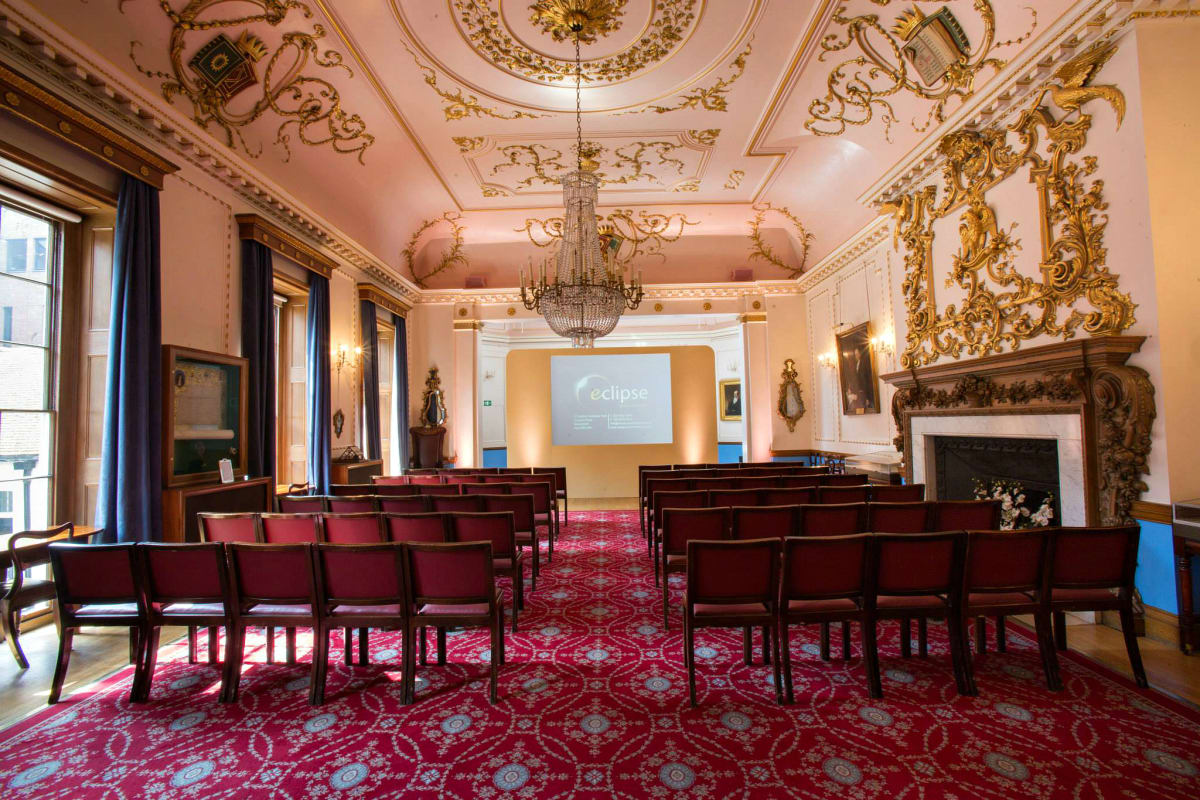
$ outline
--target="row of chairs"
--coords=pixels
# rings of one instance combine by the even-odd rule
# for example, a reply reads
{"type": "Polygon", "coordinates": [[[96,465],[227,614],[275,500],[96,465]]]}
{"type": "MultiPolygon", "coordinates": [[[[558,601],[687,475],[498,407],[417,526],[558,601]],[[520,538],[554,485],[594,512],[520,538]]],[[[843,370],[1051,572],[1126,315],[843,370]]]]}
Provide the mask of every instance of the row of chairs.
{"type": "Polygon", "coordinates": [[[323,703],[330,632],[338,627],[403,630],[403,703],[414,702],[415,637],[427,627],[437,628],[439,665],[445,663],[445,630],[449,627],[485,627],[492,633],[490,700],[496,702],[498,670],[504,659],[503,597],[493,578],[499,535],[479,529],[480,519],[455,518],[453,544],[442,540],[368,544],[154,543],[103,545],[53,544],[49,548],[55,579],[60,646],[48,702],[58,702],[67,670],[74,632],[82,626],[129,627],[135,672],[129,699],[139,702],[149,698],[163,625],[223,627],[226,643],[220,701],[237,701],[247,627],[308,627],[314,631],[309,700],[314,706],[323,703]]]}
{"type": "MultiPolygon", "coordinates": [[[[1148,687],[1133,626],[1134,577],[1140,528],[1135,525],[1106,528],[1070,528],[904,534],[860,534],[832,537],[793,537],[735,541],[694,528],[685,550],[684,651],[691,704],[695,705],[694,631],[706,627],[742,627],[745,663],[751,663],[751,629],[762,627],[764,663],[773,662],[777,701],[794,700],[788,627],[795,624],[859,623],[870,697],[882,697],[875,626],[882,620],[935,619],[946,620],[955,679],[960,695],[976,695],[965,622],[973,616],[1032,614],[1048,689],[1062,689],[1056,650],[1066,649],[1064,612],[1116,610],[1120,615],[1130,664],[1139,688],[1148,687]]],[[[700,511],[678,511],[699,526],[700,511]]],[[[824,637],[822,657],[828,658],[828,641],[824,637]]]]}
{"type": "Polygon", "coordinates": [[[398,484],[413,483],[428,483],[430,478],[434,478],[436,482],[452,482],[456,479],[487,475],[553,475],[555,483],[555,497],[562,501],[565,517],[569,523],[569,502],[567,490],[567,478],[566,467],[511,467],[497,468],[476,467],[478,468],[431,468],[411,469],[401,476],[376,476],[371,479],[377,484],[394,483],[398,484]]]}

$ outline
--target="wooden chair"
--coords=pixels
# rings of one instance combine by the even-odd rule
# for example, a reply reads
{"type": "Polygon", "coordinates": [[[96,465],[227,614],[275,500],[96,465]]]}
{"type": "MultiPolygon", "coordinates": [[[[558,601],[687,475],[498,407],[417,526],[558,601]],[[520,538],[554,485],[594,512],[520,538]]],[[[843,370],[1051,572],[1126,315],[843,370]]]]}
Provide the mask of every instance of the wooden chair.
{"type": "Polygon", "coordinates": [[[709,490],[706,503],[708,507],[758,506],[762,503],[761,490],[756,488],[738,488],[740,489],[709,490]]]}
{"type": "Polygon", "coordinates": [[[930,523],[930,531],[935,532],[962,530],[998,530],[1000,525],[1001,500],[978,500],[976,501],[937,501],[933,503],[933,514],[930,523]]]}
{"type": "Polygon", "coordinates": [[[363,544],[380,543],[386,541],[382,528],[380,515],[375,513],[326,513],[321,516],[321,541],[338,544],[363,544]]]}
{"type": "Polygon", "coordinates": [[[232,542],[253,543],[262,541],[259,513],[221,513],[199,512],[197,515],[201,542],[232,542]]]}
{"type": "Polygon", "coordinates": [[[276,498],[276,504],[277,512],[283,514],[314,513],[321,513],[329,510],[328,498],[323,496],[307,495],[281,495],[276,498]]]}
{"type": "Polygon", "coordinates": [[[29,664],[19,642],[21,615],[23,610],[35,605],[53,600],[55,596],[53,577],[39,578],[26,577],[25,572],[35,567],[49,564],[48,545],[32,545],[28,543],[64,537],[66,541],[74,540],[74,524],[69,522],[47,530],[31,530],[13,534],[6,543],[13,575],[0,592],[0,630],[8,642],[10,650],[19,667],[23,670],[28,668],[29,664]]]}
{"type": "Polygon", "coordinates": [[[378,513],[378,501],[376,495],[358,495],[356,496],[332,496],[328,498],[328,507],[326,511],[337,514],[364,513],[378,513]]]}
{"type": "Polygon", "coordinates": [[[761,504],[765,506],[798,505],[814,504],[816,500],[816,487],[810,488],[781,488],[761,490],[761,504]]]}
{"type": "Polygon", "coordinates": [[[509,484],[510,494],[525,494],[533,497],[534,507],[535,523],[546,526],[547,536],[551,549],[558,534],[558,524],[556,503],[552,483],[540,480],[523,480],[519,483],[509,484]]]}
{"type": "Polygon", "coordinates": [[[398,542],[436,543],[448,541],[448,515],[432,512],[428,513],[387,513],[382,516],[387,541],[398,542]]]}
{"type": "Polygon", "coordinates": [[[932,504],[921,502],[872,502],[867,504],[867,528],[873,533],[921,533],[929,531],[932,517],[932,504]]]}
{"type": "Polygon", "coordinates": [[[865,474],[828,474],[822,476],[822,486],[836,487],[853,486],[867,486],[869,477],[865,474]]]}
{"type": "Polygon", "coordinates": [[[698,489],[682,491],[655,491],[652,496],[652,510],[650,522],[650,536],[649,545],[653,560],[654,574],[657,586],[660,573],[660,552],[662,548],[662,523],[664,511],[669,508],[706,508],[709,495],[707,490],[698,489]]]}
{"type": "Polygon", "coordinates": [[[822,485],[817,492],[817,504],[833,504],[866,503],[868,499],[868,489],[867,485],[857,486],[834,486],[822,485]]]}
{"type": "Polygon", "coordinates": [[[867,532],[867,508],[865,502],[840,505],[806,505],[800,507],[800,515],[799,536],[840,536],[867,532]]]}
{"type": "Polygon", "coordinates": [[[436,495],[431,498],[433,511],[444,513],[459,512],[484,512],[484,501],[480,495],[436,495]]]}
{"type": "Polygon", "coordinates": [[[799,528],[799,508],[795,506],[775,506],[741,507],[733,506],[731,510],[731,537],[736,540],[795,537],[799,528]]]}
{"type": "Polygon", "coordinates": [[[764,661],[773,661],[776,701],[782,703],[782,684],[780,672],[778,617],[778,594],[781,540],[772,538],[740,541],[709,541],[693,539],[687,542],[686,563],[687,582],[684,604],[684,657],[688,672],[690,705],[696,707],[694,636],[697,628],[720,627],[741,627],[743,631],[744,658],[749,659],[751,629],[762,627],[763,634],[764,661]],[[768,640],[774,655],[767,658],[768,640]]]}
{"type": "MultiPolygon", "coordinates": [[[[512,512],[514,520],[514,531],[518,548],[530,548],[532,561],[532,590],[536,590],[537,582],[540,572],[540,546],[534,507],[534,497],[529,494],[498,494],[494,495],[480,495],[484,502],[483,512],[512,512]]],[[[553,537],[548,537],[552,555],[553,537]]]]}
{"type": "Polygon", "coordinates": [[[869,502],[920,502],[926,500],[925,493],[925,484],[908,484],[906,485],[873,485],[869,487],[869,502]]]}
{"type": "Polygon", "coordinates": [[[379,496],[378,503],[380,512],[384,514],[395,513],[420,513],[432,510],[431,497],[423,495],[413,495],[404,497],[379,496]]]}
{"type": "Polygon", "coordinates": [[[380,498],[387,497],[403,497],[419,495],[421,486],[406,484],[377,484],[372,487],[374,495],[380,498]]]}
{"type": "MultiPolygon", "coordinates": [[[[514,634],[518,631],[518,611],[524,609],[523,557],[516,545],[515,522],[512,512],[455,513],[450,515],[448,539],[452,542],[486,541],[490,543],[493,560],[492,572],[508,577],[511,583],[513,600],[511,629],[514,634]]],[[[444,663],[444,627],[438,630],[439,663],[444,663]]]]}
{"type": "Polygon", "coordinates": [[[662,603],[664,630],[669,630],[669,576],[674,573],[686,575],[687,567],[688,542],[692,540],[724,540],[729,538],[729,520],[730,510],[726,508],[682,508],[668,507],[661,510],[662,518],[663,569],[662,584],[662,603]]]}
{"type": "Polygon", "coordinates": [[[378,494],[377,485],[368,483],[369,484],[332,484],[330,487],[330,497],[349,497],[370,496],[378,494]]]}

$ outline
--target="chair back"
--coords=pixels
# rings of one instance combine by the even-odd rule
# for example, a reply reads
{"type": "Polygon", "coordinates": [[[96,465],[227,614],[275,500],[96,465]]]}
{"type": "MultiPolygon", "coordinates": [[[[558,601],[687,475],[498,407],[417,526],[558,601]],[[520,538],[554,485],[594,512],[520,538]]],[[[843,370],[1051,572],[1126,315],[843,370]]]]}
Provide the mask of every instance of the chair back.
{"type": "Polygon", "coordinates": [[[200,538],[202,542],[217,542],[230,543],[234,542],[249,543],[261,541],[261,533],[259,515],[255,513],[219,513],[199,512],[197,515],[199,524],[200,538]]]}
{"type": "Polygon", "coordinates": [[[307,513],[320,513],[328,510],[328,500],[325,496],[313,495],[281,495],[276,498],[278,513],[294,514],[307,513]]]}
{"type": "Polygon", "coordinates": [[[337,514],[364,513],[375,513],[377,509],[377,498],[373,495],[360,495],[356,496],[331,496],[328,500],[329,512],[337,514]]]}
{"type": "Polygon", "coordinates": [[[363,544],[378,543],[384,541],[379,514],[373,513],[330,513],[322,515],[323,542],[345,544],[363,544]]]}
{"type": "Polygon", "coordinates": [[[340,497],[350,497],[374,495],[378,493],[376,484],[332,484],[330,487],[330,494],[331,498],[340,497]]]}
{"type": "Polygon", "coordinates": [[[445,484],[456,484],[473,483],[478,480],[480,476],[472,472],[464,472],[462,473],[453,474],[449,473],[443,474],[445,484]]]}
{"type": "Polygon", "coordinates": [[[314,604],[316,599],[312,563],[312,544],[252,544],[234,543],[227,545],[232,579],[239,605],[242,610],[259,603],[300,604],[314,604]]]}
{"type": "Polygon", "coordinates": [[[864,486],[868,484],[868,476],[865,474],[831,474],[822,476],[822,486],[842,487],[847,486],[864,486]]]}
{"type": "Polygon", "coordinates": [[[857,486],[831,486],[823,485],[817,489],[817,502],[821,504],[833,504],[864,503],[868,502],[868,489],[867,485],[857,486]]]}
{"type": "Polygon", "coordinates": [[[420,487],[415,485],[405,484],[400,484],[387,483],[383,484],[377,484],[372,487],[374,495],[391,497],[420,495],[420,487]]]}
{"type": "Polygon", "coordinates": [[[819,487],[827,476],[818,474],[805,474],[801,475],[791,474],[779,477],[779,486],[782,488],[814,488],[819,487]]]}
{"type": "MultiPolygon", "coordinates": [[[[650,478],[646,480],[645,492],[645,496],[648,503],[652,503],[654,497],[658,492],[665,491],[686,491],[692,488],[690,479],[684,478],[673,477],[669,478],[650,478]]],[[[728,486],[722,486],[714,488],[728,488],[728,486]]]]}
{"type": "Polygon", "coordinates": [[[762,505],[767,506],[790,505],[803,505],[816,503],[816,488],[782,488],[761,490],[762,505]]]}
{"type": "Polygon", "coordinates": [[[875,534],[872,540],[875,551],[876,575],[875,587],[877,595],[945,595],[952,598],[960,595],[963,581],[966,535],[960,532],[913,534],[875,534]]]}
{"type": "Polygon", "coordinates": [[[759,489],[771,489],[779,487],[779,478],[774,476],[757,476],[753,477],[743,477],[736,480],[734,488],[742,490],[759,489]]]}
{"type": "Polygon", "coordinates": [[[447,541],[447,515],[435,513],[385,513],[383,517],[386,539],[391,542],[418,543],[443,543],[447,541]]]}
{"type": "Polygon", "coordinates": [[[494,494],[480,496],[484,502],[483,512],[512,512],[514,520],[514,530],[518,532],[532,532],[535,527],[534,499],[532,495],[526,494],[494,494]]]}
{"type": "Polygon", "coordinates": [[[431,496],[461,495],[461,489],[459,484],[419,484],[419,490],[420,494],[431,496]]]}
{"type": "Polygon", "coordinates": [[[509,473],[504,472],[490,475],[482,475],[478,476],[479,482],[489,484],[507,484],[520,482],[521,476],[529,474],[527,470],[523,472],[509,473]]]}
{"type": "Polygon", "coordinates": [[[869,572],[870,534],[854,534],[845,536],[823,537],[792,537],[784,540],[781,586],[781,598],[785,608],[788,601],[794,599],[816,599],[857,598],[864,594],[869,572]]]}
{"type": "Polygon", "coordinates": [[[501,474],[529,474],[534,470],[530,467],[505,467],[496,469],[496,473],[501,474]]]}
{"type": "Polygon", "coordinates": [[[136,546],[140,553],[147,599],[150,604],[191,603],[224,603],[228,597],[229,585],[225,546],[217,542],[201,543],[141,543],[136,546]]]}
{"type": "Polygon", "coordinates": [[[709,492],[702,489],[695,490],[673,491],[656,491],[652,496],[652,521],[657,529],[662,527],[663,511],[669,508],[703,508],[707,507],[709,492]]]}
{"type": "Polygon", "coordinates": [[[547,483],[550,496],[555,504],[557,503],[557,493],[559,488],[556,474],[550,472],[534,472],[528,475],[521,475],[519,480],[523,483],[547,483]]]}
{"type": "Polygon", "coordinates": [[[777,601],[781,543],[779,538],[737,541],[718,541],[690,540],[687,545],[687,599],[689,603],[763,603],[772,609],[777,601]]]}
{"type": "Polygon", "coordinates": [[[799,506],[779,506],[737,507],[731,508],[731,531],[733,540],[742,540],[793,537],[797,535],[799,523],[799,506]]]}
{"type": "Polygon", "coordinates": [[[458,543],[422,544],[407,544],[404,549],[408,580],[407,605],[417,607],[427,604],[449,605],[460,604],[493,603],[496,591],[493,573],[493,556],[490,544],[484,540],[458,543]]]}
{"type": "Polygon", "coordinates": [[[139,587],[139,565],[134,544],[80,544],[56,542],[48,546],[58,601],[63,606],[94,604],[143,603],[139,587]]]}
{"type": "Polygon", "coordinates": [[[372,482],[376,487],[386,485],[408,485],[410,476],[406,475],[399,475],[395,476],[372,476],[372,482]]]}
{"type": "Polygon", "coordinates": [[[314,513],[308,514],[260,514],[262,535],[262,541],[269,544],[288,544],[315,543],[320,540],[319,527],[319,515],[314,513]]]}
{"type": "Polygon", "coordinates": [[[1040,590],[1044,583],[1049,543],[1049,529],[1037,528],[1015,531],[968,531],[966,572],[966,593],[1001,592],[1032,592],[1040,590]]]}
{"type": "Polygon", "coordinates": [[[924,502],[874,502],[867,504],[867,527],[869,531],[879,533],[921,533],[929,530],[932,513],[932,505],[924,502]]]}
{"type": "Polygon", "coordinates": [[[909,484],[905,485],[873,485],[869,487],[869,501],[874,502],[920,502],[925,500],[925,484],[909,484]]]}
{"type": "Polygon", "coordinates": [[[511,493],[517,495],[527,495],[533,497],[535,514],[549,514],[553,508],[553,500],[550,484],[542,481],[536,482],[525,482],[508,484],[511,493]]]}
{"type": "Polygon", "coordinates": [[[730,508],[664,508],[662,512],[663,550],[664,555],[684,555],[687,551],[687,543],[691,540],[725,540],[729,538],[729,524],[730,508]]]}
{"type": "Polygon", "coordinates": [[[368,544],[318,544],[314,552],[318,587],[321,606],[328,609],[340,605],[371,606],[394,605],[404,609],[406,589],[403,577],[403,545],[377,542],[368,544]]]}
{"type": "Polygon", "coordinates": [[[14,595],[20,588],[23,581],[23,572],[31,567],[49,563],[48,544],[38,545],[20,544],[23,542],[52,539],[65,534],[64,540],[68,542],[75,538],[73,522],[67,522],[46,530],[28,530],[11,535],[7,541],[7,549],[13,569],[13,582],[9,592],[14,595]]]}
{"type": "Polygon", "coordinates": [[[753,488],[740,488],[738,489],[720,489],[708,491],[706,506],[713,507],[754,506],[761,504],[761,490],[753,488]]]}
{"type": "Polygon", "coordinates": [[[867,532],[866,521],[867,512],[865,503],[839,505],[806,505],[800,507],[800,518],[799,533],[803,536],[840,536],[867,532]]]}
{"type": "Polygon", "coordinates": [[[493,557],[499,559],[516,557],[515,522],[512,514],[508,512],[480,513],[457,513],[450,515],[450,541],[456,542],[486,541],[491,543],[493,557]]]}
{"type": "Polygon", "coordinates": [[[510,494],[512,491],[512,483],[504,482],[474,482],[470,483],[464,483],[460,485],[461,492],[466,495],[487,494],[510,494]]]}
{"type": "Polygon", "coordinates": [[[431,497],[433,510],[439,512],[480,512],[484,510],[484,502],[479,495],[435,496],[431,497]]]}
{"type": "Polygon", "coordinates": [[[432,511],[432,498],[424,495],[412,495],[404,497],[394,497],[380,496],[378,500],[379,509],[381,513],[419,513],[432,511]]]}
{"type": "Polygon", "coordinates": [[[1107,588],[1132,590],[1140,535],[1140,525],[1060,528],[1050,534],[1049,556],[1051,561],[1050,584],[1051,588],[1074,589],[1107,588]]]}
{"type": "Polygon", "coordinates": [[[443,479],[440,475],[434,474],[410,474],[406,476],[408,484],[413,485],[427,486],[430,485],[439,485],[444,483],[443,479]]]}
{"type": "Polygon", "coordinates": [[[718,490],[729,490],[737,488],[741,488],[741,478],[698,477],[690,478],[689,483],[690,489],[711,491],[718,490]]]}
{"type": "Polygon", "coordinates": [[[998,530],[1000,525],[1001,500],[978,500],[976,501],[937,501],[934,506],[930,529],[932,531],[981,530],[998,530]]]}

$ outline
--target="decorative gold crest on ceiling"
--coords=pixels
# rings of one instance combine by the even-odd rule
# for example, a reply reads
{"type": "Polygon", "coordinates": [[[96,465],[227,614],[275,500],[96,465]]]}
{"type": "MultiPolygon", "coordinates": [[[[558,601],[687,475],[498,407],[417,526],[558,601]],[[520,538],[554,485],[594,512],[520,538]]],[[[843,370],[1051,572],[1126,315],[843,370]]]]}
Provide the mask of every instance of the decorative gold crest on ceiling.
{"type": "Polygon", "coordinates": [[[798,278],[803,272],[814,235],[808,232],[796,216],[785,207],[776,207],[764,201],[751,206],[756,215],[750,222],[751,259],[761,259],[787,272],[789,278],[798,278]],[[762,235],[762,227],[768,215],[773,213],[782,216],[791,226],[800,244],[799,262],[796,267],[789,266],[785,260],[771,248],[762,235]]]}
{"type": "MultiPolygon", "coordinates": [[[[598,229],[602,238],[614,252],[615,261],[622,266],[628,265],[638,256],[655,257],[665,261],[665,256],[661,251],[664,244],[676,241],[682,236],[686,227],[698,225],[700,221],[690,221],[684,213],[663,214],[640,211],[635,215],[632,209],[617,209],[603,217],[597,214],[598,229]]],[[[531,242],[539,247],[550,247],[562,239],[565,222],[563,217],[553,217],[548,219],[526,218],[524,227],[514,230],[518,232],[525,232],[531,242]]]]}
{"type": "Polygon", "coordinates": [[[534,114],[517,110],[506,114],[482,105],[474,94],[465,94],[461,88],[453,92],[438,85],[438,76],[434,68],[422,62],[416,53],[404,45],[417,66],[424,74],[424,80],[444,102],[443,111],[448,122],[472,117],[477,118],[486,117],[503,120],[532,119],[548,116],[544,114],[534,114]]]}
{"type": "MultiPolygon", "coordinates": [[[[497,67],[523,79],[539,83],[553,83],[575,78],[574,60],[555,58],[527,47],[510,29],[500,6],[500,0],[452,0],[460,31],[478,53],[497,67]]],[[[699,0],[658,0],[652,4],[651,16],[646,30],[627,47],[611,55],[582,62],[582,79],[586,84],[611,83],[626,79],[665,59],[682,43],[697,17],[694,10],[699,0]]],[[[580,38],[582,43],[589,43],[618,29],[625,0],[542,0],[531,5],[531,22],[556,40],[574,37],[563,34],[568,20],[577,16],[586,17],[585,30],[591,33],[591,39],[580,38]]]]}
{"type": "Polygon", "coordinates": [[[356,154],[361,164],[364,152],[374,141],[361,117],[343,110],[339,91],[330,80],[307,71],[311,64],[324,69],[342,68],[350,78],[353,74],[336,50],[320,50],[318,42],[325,34],[323,26],[314,24],[311,31],[286,31],[274,52],[256,35],[244,27],[234,39],[221,30],[263,22],[277,28],[297,8],[305,19],[313,15],[308,6],[296,0],[243,0],[246,5],[258,6],[260,13],[212,19],[205,14],[227,0],[192,0],[176,13],[167,2],[159,3],[172,25],[169,46],[170,73],[144,68],[133,54],[140,42],[131,42],[130,57],[137,69],[150,78],[162,79],[161,92],[168,101],[181,94],[192,102],[194,121],[204,129],[214,124],[224,131],[228,147],[240,146],[250,157],[260,156],[263,147],[250,148],[243,129],[270,112],[284,119],[276,131],[275,143],[283,148],[285,161],[290,159],[292,134],[304,144],[315,146],[330,145],[336,152],[356,154]],[[261,94],[252,105],[231,108],[230,101],[255,86],[261,86],[261,94]],[[216,31],[216,35],[202,44],[184,64],[184,53],[195,33],[216,31]],[[265,61],[260,74],[256,65],[265,61]]]}
{"type": "Polygon", "coordinates": [[[448,211],[439,216],[426,220],[414,231],[406,247],[401,254],[415,283],[420,287],[425,288],[428,279],[457,265],[467,266],[468,260],[464,252],[464,226],[460,224],[461,214],[448,211]],[[449,227],[451,238],[450,247],[440,255],[436,264],[425,272],[418,274],[416,260],[420,239],[424,233],[443,222],[449,227]]]}
{"type": "Polygon", "coordinates": [[[1060,82],[1046,86],[1009,129],[959,130],[943,137],[938,150],[945,159],[942,181],[898,198],[883,207],[896,217],[896,236],[904,242],[906,273],[902,288],[907,310],[908,329],[901,364],[905,369],[933,363],[943,356],[958,358],[964,348],[973,356],[1018,349],[1023,341],[1043,334],[1069,340],[1081,329],[1092,336],[1118,334],[1133,325],[1135,305],[1119,288],[1118,277],[1107,269],[1103,237],[1107,222],[1102,180],[1089,178],[1098,170],[1095,156],[1072,159],[1086,144],[1093,117],[1078,110],[1081,103],[1103,98],[1121,112],[1125,98],[1115,86],[1087,86],[1087,82],[1111,55],[1116,45],[1100,44],[1076,56],[1055,74],[1060,82]],[[985,195],[992,187],[1026,167],[1038,198],[1040,222],[1040,280],[1022,273],[1015,262],[1022,243],[1012,235],[1015,226],[1002,227],[985,195]],[[935,273],[932,262],[934,223],[957,212],[960,243],[945,283],[966,292],[960,307],[954,303],[939,309],[934,294],[935,273]],[[1063,112],[1061,116],[1042,104],[1047,92],[1063,112]],[[1016,134],[1017,146],[1009,144],[1010,134],[1016,134]]]}
{"type": "MultiPolygon", "coordinates": [[[[891,101],[905,91],[933,103],[923,124],[911,123],[918,132],[944,120],[945,105],[952,96],[964,100],[973,95],[976,75],[987,66],[998,72],[1007,62],[989,55],[995,48],[1024,43],[1038,26],[1036,9],[1025,7],[1032,17],[1029,29],[1017,39],[994,42],[996,22],[991,0],[973,0],[972,7],[983,23],[984,33],[979,45],[972,50],[962,27],[947,5],[928,16],[915,6],[899,15],[888,31],[877,13],[846,17],[846,5],[840,2],[831,20],[844,28],[822,38],[820,60],[855,46],[859,54],[840,62],[828,75],[826,96],[812,100],[805,128],[820,136],[840,135],[849,126],[867,125],[878,112],[884,123],[886,136],[889,142],[891,125],[898,120],[891,101]]],[[[877,6],[888,6],[892,0],[871,0],[877,6]]]]}
{"type": "Polygon", "coordinates": [[[726,112],[728,107],[727,93],[744,73],[747,59],[752,52],[752,40],[747,42],[746,46],[728,65],[733,69],[728,76],[720,78],[709,87],[697,87],[677,97],[671,105],[651,105],[631,111],[620,112],[620,114],[635,114],[649,112],[661,114],[688,109],[726,112]]]}
{"type": "Polygon", "coordinates": [[[736,190],[740,185],[746,174],[744,170],[735,169],[730,172],[726,182],[724,184],[724,188],[728,190],[736,190]]]}

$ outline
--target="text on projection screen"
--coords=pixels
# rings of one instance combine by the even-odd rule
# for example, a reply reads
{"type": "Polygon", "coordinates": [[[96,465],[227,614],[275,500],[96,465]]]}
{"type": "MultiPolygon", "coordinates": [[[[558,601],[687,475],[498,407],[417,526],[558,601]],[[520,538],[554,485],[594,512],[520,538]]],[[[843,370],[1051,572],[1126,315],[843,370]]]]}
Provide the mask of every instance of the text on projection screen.
{"type": "Polygon", "coordinates": [[[670,353],[654,354],[551,356],[552,441],[554,445],[664,444],[673,442],[670,353]]]}

